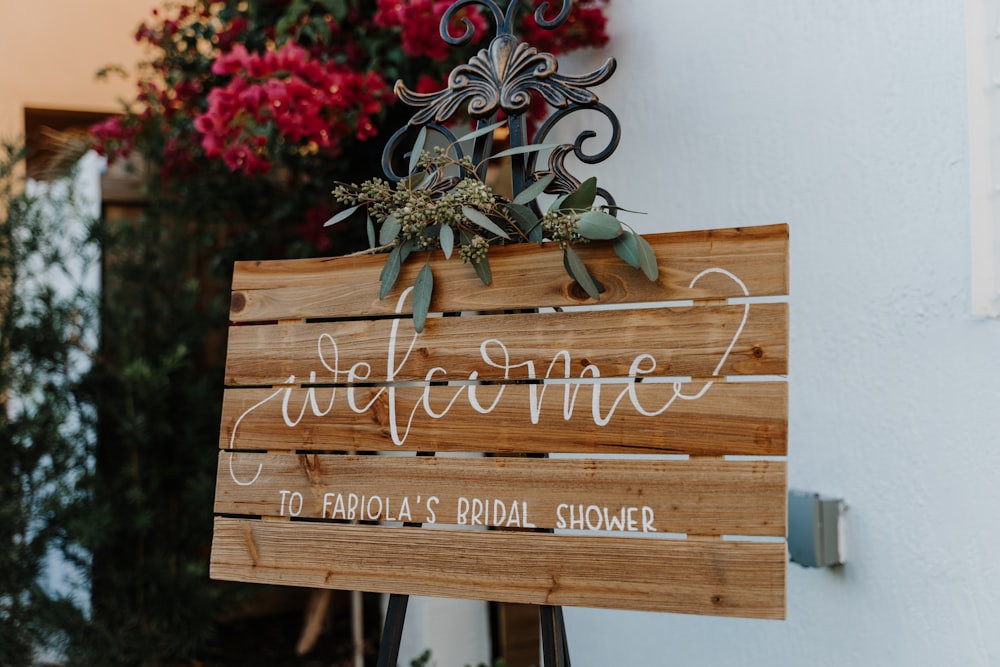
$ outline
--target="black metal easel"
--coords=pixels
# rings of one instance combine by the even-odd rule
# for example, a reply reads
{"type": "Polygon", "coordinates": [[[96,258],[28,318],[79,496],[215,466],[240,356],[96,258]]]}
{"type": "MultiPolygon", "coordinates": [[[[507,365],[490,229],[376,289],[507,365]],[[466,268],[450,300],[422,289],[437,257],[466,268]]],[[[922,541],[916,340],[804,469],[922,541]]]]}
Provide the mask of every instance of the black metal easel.
{"type": "MultiPolygon", "coordinates": [[[[539,606],[539,613],[542,641],[542,666],[547,667],[571,667],[562,606],[539,606]]],[[[389,599],[379,650],[378,667],[398,667],[398,656],[409,596],[401,594],[392,594],[389,599]]]]}
{"type": "MultiPolygon", "coordinates": [[[[596,164],[608,158],[618,146],[621,129],[617,116],[589,88],[609,80],[617,65],[612,58],[596,71],[577,76],[559,74],[557,58],[522,42],[513,32],[517,11],[529,5],[521,0],[510,0],[503,9],[500,0],[455,0],[442,17],[439,34],[450,46],[466,46],[475,38],[475,28],[467,18],[456,19],[461,9],[476,4],[493,17],[497,32],[488,47],[452,72],[445,90],[424,94],[409,90],[400,80],[394,88],[400,100],[417,109],[413,117],[388,140],[383,155],[383,171],[390,180],[398,181],[409,176],[396,171],[406,148],[405,139],[418,127],[439,133],[451,145],[458,139],[446,125],[459,110],[466,110],[482,129],[495,122],[502,111],[509,129],[509,147],[514,149],[531,144],[543,144],[553,127],[573,112],[588,110],[603,116],[610,125],[610,138],[604,148],[592,154],[583,150],[584,142],[597,136],[593,130],[583,130],[573,142],[552,148],[546,168],[537,168],[537,152],[511,155],[513,197],[549,173],[555,177],[544,192],[560,196],[574,191],[582,183],[566,169],[565,160],[571,155],[584,164],[596,164]],[[532,103],[532,93],[543,99],[553,110],[530,139],[523,117],[532,103]],[[449,30],[453,22],[464,25],[464,33],[455,38],[449,30]]],[[[562,606],[539,606],[543,667],[571,667],[562,606]]],[[[392,593],[389,599],[379,651],[378,667],[396,667],[409,595],[392,593]]],[[[562,0],[558,13],[549,20],[550,2],[543,2],[533,17],[542,29],[555,30],[566,23],[573,8],[573,0],[562,0]]],[[[480,166],[478,176],[483,180],[493,148],[493,135],[489,133],[476,138],[472,153],[473,162],[480,166]]],[[[615,201],[605,189],[596,190],[613,215],[616,211],[615,201]]]]}

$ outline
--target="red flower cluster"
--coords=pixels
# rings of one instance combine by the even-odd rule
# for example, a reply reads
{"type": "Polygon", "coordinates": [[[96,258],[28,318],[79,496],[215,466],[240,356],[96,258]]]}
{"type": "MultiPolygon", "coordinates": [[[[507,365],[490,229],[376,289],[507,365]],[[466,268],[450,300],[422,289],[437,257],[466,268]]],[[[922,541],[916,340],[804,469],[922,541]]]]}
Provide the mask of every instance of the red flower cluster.
{"type": "MultiPolygon", "coordinates": [[[[447,9],[453,4],[453,0],[378,0],[378,9],[374,18],[375,24],[381,27],[400,30],[401,46],[404,53],[412,58],[424,56],[440,61],[448,59],[450,46],[440,37],[440,23],[447,9]]],[[[456,17],[456,21],[466,18],[471,22],[479,36],[484,35],[487,28],[486,20],[476,8],[460,10],[456,17]]]]}
{"type": "MultiPolygon", "coordinates": [[[[521,33],[524,41],[542,51],[557,55],[580,48],[603,47],[608,43],[609,39],[606,29],[607,19],[604,11],[609,0],[583,0],[576,4],[566,23],[557,30],[552,31],[541,28],[535,19],[534,12],[527,12],[521,24],[521,33]]],[[[533,0],[536,8],[541,5],[543,0],[533,0]]]]}
{"type": "Polygon", "coordinates": [[[391,97],[389,88],[378,74],[357,72],[332,60],[322,61],[313,58],[307,50],[290,40],[279,48],[262,53],[250,53],[241,43],[217,58],[212,67],[213,74],[232,76],[226,85],[213,88],[208,95],[208,109],[194,119],[195,129],[200,133],[202,147],[209,158],[221,157],[230,169],[251,174],[269,171],[276,142],[306,155],[322,151],[328,154],[339,153],[341,138],[353,135],[361,142],[378,134],[374,118],[391,97]]]}
{"type": "Polygon", "coordinates": [[[112,161],[121,158],[126,158],[131,151],[141,126],[128,116],[116,115],[90,126],[90,132],[95,138],[103,153],[112,161]]]}

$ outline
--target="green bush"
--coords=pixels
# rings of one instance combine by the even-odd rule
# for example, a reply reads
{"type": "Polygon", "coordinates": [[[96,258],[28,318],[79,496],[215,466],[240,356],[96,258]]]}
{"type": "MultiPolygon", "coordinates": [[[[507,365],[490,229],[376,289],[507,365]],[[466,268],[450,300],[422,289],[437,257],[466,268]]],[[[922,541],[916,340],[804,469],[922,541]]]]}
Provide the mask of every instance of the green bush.
{"type": "Polygon", "coordinates": [[[25,192],[23,150],[9,141],[0,146],[0,664],[11,666],[32,664],[37,647],[62,644],[68,636],[59,630],[82,621],[84,612],[70,597],[58,598],[41,584],[47,557],[60,550],[69,564],[85,569],[89,558],[73,537],[73,515],[85,497],[84,485],[91,469],[94,422],[91,406],[81,401],[78,390],[82,372],[94,351],[87,333],[94,330],[95,300],[78,282],[79,270],[95,260],[94,245],[85,239],[68,236],[59,214],[78,208],[76,196],[70,191],[34,197],[25,192]]]}

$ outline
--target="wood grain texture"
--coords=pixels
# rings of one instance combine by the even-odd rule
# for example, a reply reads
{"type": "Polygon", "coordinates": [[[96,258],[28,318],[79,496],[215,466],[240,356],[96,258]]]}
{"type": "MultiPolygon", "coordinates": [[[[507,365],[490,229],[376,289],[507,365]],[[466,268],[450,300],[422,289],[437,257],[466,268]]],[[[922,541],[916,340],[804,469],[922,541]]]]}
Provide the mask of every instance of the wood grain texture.
{"type": "Polygon", "coordinates": [[[379,521],[412,521],[442,525],[470,525],[682,533],[708,535],[785,536],[786,467],[784,461],[687,460],[683,461],[568,459],[397,457],[245,453],[236,455],[233,471],[263,469],[262,479],[248,486],[239,486],[230,474],[228,452],[221,452],[214,510],[218,513],[263,516],[290,515],[287,503],[282,503],[282,491],[297,490],[304,498],[293,508],[297,518],[379,521]]]}
{"type": "Polygon", "coordinates": [[[788,305],[783,303],[744,305],[555,313],[534,313],[427,319],[423,333],[416,336],[410,319],[400,322],[393,340],[393,320],[376,320],[231,327],[226,372],[226,385],[269,385],[307,382],[314,371],[318,383],[344,383],[353,364],[366,364],[368,381],[386,381],[391,349],[394,356],[394,381],[424,380],[431,369],[443,368],[434,379],[466,380],[475,372],[479,379],[517,379],[545,377],[554,360],[559,359],[550,375],[558,377],[578,377],[599,371],[600,377],[626,377],[638,355],[652,355],[656,371],[644,373],[652,377],[709,377],[713,376],[787,374],[788,305]],[[571,364],[567,373],[559,353],[568,350],[571,364]]]}
{"type": "Polygon", "coordinates": [[[259,583],[494,600],[526,604],[571,605],[764,618],[783,618],[786,562],[785,535],[787,463],[779,460],[727,461],[723,455],[784,456],[787,451],[787,383],[780,381],[727,382],[726,376],[785,375],[788,371],[788,303],[728,303],[741,296],[782,296],[788,293],[788,227],[772,226],[649,236],[661,269],[655,283],[621,262],[608,242],[581,246],[583,261],[606,289],[599,304],[624,304],[625,309],[559,313],[522,312],[539,308],[594,304],[566,274],[558,245],[523,245],[491,249],[494,284],[485,288],[470,267],[436,253],[414,254],[391,295],[377,299],[384,255],[236,264],[224,409],[220,435],[211,577],[259,583]],[[465,317],[430,317],[421,335],[413,332],[409,300],[399,298],[428,260],[437,280],[431,312],[464,312],[465,317]],[[473,457],[357,456],[346,452],[483,452],[510,456],[473,457]],[[631,454],[688,454],[688,460],[640,460],[631,454]],[[518,458],[517,454],[572,453],[596,458],[518,458]],[[432,522],[432,529],[389,525],[393,521],[432,522]],[[354,518],[384,524],[350,525],[349,512],[364,507],[354,518]],[[567,526],[579,532],[551,534],[536,531],[567,526]],[[692,300],[695,305],[663,307],[662,301],[692,300]],[[740,535],[765,541],[729,541],[722,535],[740,535]],[[685,533],[689,539],[664,539],[662,533],[685,533]]]}
{"type": "MultiPolygon", "coordinates": [[[[596,304],[567,276],[558,244],[502,246],[490,250],[493,284],[485,288],[471,267],[456,260],[445,260],[442,253],[414,253],[405,264],[393,292],[379,301],[379,276],[385,261],[385,255],[237,263],[234,270],[231,318],[234,322],[267,321],[280,319],[358,317],[393,314],[400,292],[412,284],[423,263],[430,261],[436,280],[431,310],[439,312],[476,311],[596,304]]],[[[754,297],[788,294],[788,225],[763,226],[651,235],[644,237],[653,245],[660,267],[659,279],[653,283],[617,258],[610,242],[597,242],[580,246],[578,252],[594,276],[607,288],[599,303],[633,303],[691,299],[713,299],[744,296],[743,288],[729,278],[719,274],[703,276],[692,288],[691,283],[704,269],[721,268],[739,277],[754,297]]],[[[408,302],[403,312],[410,312],[408,302]]]]}
{"type": "MultiPolygon", "coordinates": [[[[499,386],[475,388],[477,401],[488,406],[499,399],[495,409],[487,415],[475,410],[468,399],[468,386],[395,387],[391,403],[388,391],[372,387],[354,388],[356,406],[372,404],[372,409],[359,415],[349,407],[347,388],[242,388],[225,390],[219,445],[222,449],[344,451],[431,451],[448,452],[738,455],[781,456],[787,453],[787,382],[714,382],[698,400],[673,400],[669,408],[654,418],[641,415],[626,398],[605,426],[596,425],[593,418],[593,387],[581,388],[569,420],[565,419],[565,387],[554,385],[533,388],[541,406],[537,423],[530,422],[532,387],[521,384],[499,386]],[[397,428],[403,434],[410,414],[415,414],[402,446],[394,443],[391,432],[390,405],[395,405],[397,428]],[[419,405],[425,399],[436,413],[442,413],[452,400],[456,400],[444,418],[434,420],[419,405]],[[287,426],[283,413],[287,397],[287,413],[294,426],[287,426]]],[[[674,397],[674,384],[646,383],[635,385],[635,395],[647,411],[661,407],[674,397]]],[[[600,393],[599,414],[607,415],[624,385],[605,385],[600,393]]],[[[677,387],[684,396],[698,395],[705,383],[686,383],[677,387]]]]}
{"type": "Polygon", "coordinates": [[[210,570],[213,578],[271,584],[478,599],[535,604],[581,606],[774,619],[784,618],[786,549],[783,543],[639,539],[524,533],[515,531],[445,530],[376,526],[333,526],[304,522],[272,522],[216,517],[210,570]]]}

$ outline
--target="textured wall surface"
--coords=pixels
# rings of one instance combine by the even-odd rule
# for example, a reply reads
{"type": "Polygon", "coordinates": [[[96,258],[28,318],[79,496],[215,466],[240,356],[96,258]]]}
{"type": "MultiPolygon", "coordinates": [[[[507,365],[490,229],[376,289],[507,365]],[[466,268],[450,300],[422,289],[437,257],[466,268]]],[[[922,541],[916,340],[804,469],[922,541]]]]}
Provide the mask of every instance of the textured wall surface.
{"type": "Polygon", "coordinates": [[[646,232],[789,222],[792,240],[790,486],[847,499],[850,563],[840,571],[789,568],[787,622],[772,622],[585,610],[567,610],[573,665],[580,667],[672,665],[775,666],[1000,665],[1000,529],[995,513],[1000,491],[1000,321],[972,317],[970,302],[970,231],[964,6],[959,0],[698,0],[630,0],[611,3],[613,42],[611,50],[563,65],[576,73],[614,54],[621,67],[600,97],[618,111],[626,131],[619,151],[596,173],[623,206],[651,213],[626,219],[646,232]]]}

